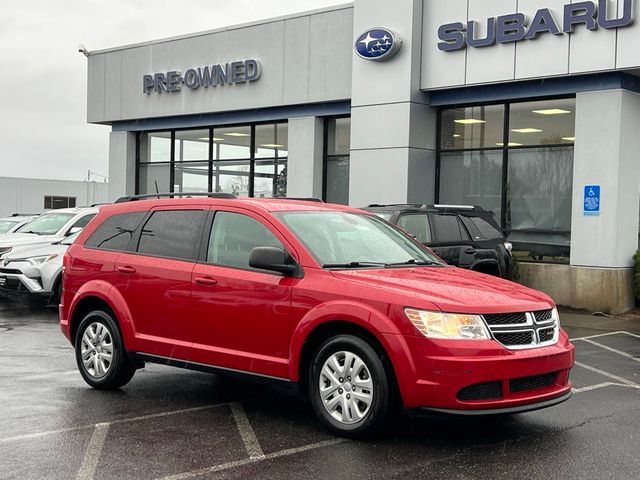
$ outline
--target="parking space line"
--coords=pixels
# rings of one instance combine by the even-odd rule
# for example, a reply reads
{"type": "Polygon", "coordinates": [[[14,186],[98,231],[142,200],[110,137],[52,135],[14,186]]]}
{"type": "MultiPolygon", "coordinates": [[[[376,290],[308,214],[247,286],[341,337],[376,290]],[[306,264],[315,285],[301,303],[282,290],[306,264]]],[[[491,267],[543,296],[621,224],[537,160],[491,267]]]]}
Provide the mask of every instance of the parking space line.
{"type": "Polygon", "coordinates": [[[570,341],[575,341],[586,340],[590,339],[603,337],[620,334],[629,334],[629,332],[623,331],[616,331],[614,332],[609,332],[605,333],[586,336],[583,337],[571,338],[570,341]]]}
{"type": "Polygon", "coordinates": [[[156,480],[179,480],[188,479],[203,475],[222,471],[266,460],[293,455],[307,451],[343,443],[349,440],[337,437],[337,439],[323,441],[295,448],[283,450],[267,454],[261,457],[253,458],[224,463],[219,465],[183,473],[176,474],[163,477],[156,480]]]}
{"type": "MultiPolygon", "coordinates": [[[[194,412],[217,408],[230,406],[232,402],[224,402],[226,403],[211,404],[202,406],[163,412],[135,417],[118,419],[108,422],[110,425],[141,421],[149,419],[194,412]]],[[[8,443],[21,440],[37,438],[45,436],[89,429],[94,428],[97,424],[84,425],[71,427],[66,428],[35,433],[19,435],[11,437],[0,438],[0,444],[4,443],[8,443]]],[[[244,401],[251,401],[250,398],[244,401]]]]}
{"type": "Polygon", "coordinates": [[[575,394],[581,393],[593,390],[610,386],[621,386],[625,387],[629,385],[627,385],[611,382],[605,382],[597,384],[579,388],[573,388],[572,391],[575,394]]]}
{"type": "Polygon", "coordinates": [[[640,385],[634,382],[624,378],[589,365],[587,365],[577,361],[575,361],[575,365],[579,366],[583,368],[599,374],[610,378],[626,385],[627,386],[631,386],[635,388],[640,388],[640,385]]]}
{"type": "Polygon", "coordinates": [[[636,362],[640,363],[640,359],[628,353],[608,346],[592,340],[584,338],[584,341],[595,346],[599,347],[603,349],[619,355],[630,359],[636,362]]]}
{"type": "Polygon", "coordinates": [[[109,423],[97,423],[86,450],[84,458],[81,466],[76,477],[76,480],[92,480],[94,476],[106,439],[109,428],[109,423]]]}
{"type": "Polygon", "coordinates": [[[252,427],[241,404],[237,403],[232,403],[230,406],[238,429],[248,454],[250,458],[261,458],[265,456],[263,451],[252,427]]]}

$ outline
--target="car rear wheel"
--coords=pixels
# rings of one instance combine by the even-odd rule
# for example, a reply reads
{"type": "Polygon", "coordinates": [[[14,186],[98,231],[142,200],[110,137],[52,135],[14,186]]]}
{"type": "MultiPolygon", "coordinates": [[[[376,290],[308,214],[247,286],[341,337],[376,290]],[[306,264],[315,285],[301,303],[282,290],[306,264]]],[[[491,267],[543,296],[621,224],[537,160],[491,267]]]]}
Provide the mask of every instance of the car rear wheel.
{"type": "Polygon", "coordinates": [[[350,335],[340,335],[327,340],[317,352],[310,366],[309,379],[309,393],[312,405],[318,417],[328,428],[338,435],[355,438],[372,434],[382,426],[389,410],[390,396],[389,380],[381,359],[372,347],[363,339],[350,335]]]}
{"type": "Polygon", "coordinates": [[[84,380],[92,387],[98,389],[116,389],[128,383],[134,375],[136,368],[127,356],[118,327],[111,313],[100,310],[95,310],[86,315],[79,326],[76,336],[75,349],[78,368],[84,380]]]}

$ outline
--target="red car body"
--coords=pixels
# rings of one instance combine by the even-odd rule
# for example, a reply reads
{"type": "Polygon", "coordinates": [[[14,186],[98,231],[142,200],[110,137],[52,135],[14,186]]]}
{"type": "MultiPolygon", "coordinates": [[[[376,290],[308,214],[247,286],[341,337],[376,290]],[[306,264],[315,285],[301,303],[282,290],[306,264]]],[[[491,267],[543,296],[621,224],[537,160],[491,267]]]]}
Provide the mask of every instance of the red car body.
{"type": "Polygon", "coordinates": [[[339,270],[323,269],[303,244],[274,213],[286,211],[333,210],[368,214],[348,207],[300,201],[253,199],[191,199],[133,201],[103,208],[68,251],[65,258],[63,295],[59,310],[61,330],[73,344],[77,325],[90,302],[101,302],[109,306],[117,318],[127,352],[142,354],[144,359],[182,366],[209,366],[294,382],[305,381],[305,347],[322,329],[357,331],[379,343],[391,363],[403,405],[408,408],[424,408],[451,413],[485,413],[525,411],[564,401],[572,392],[568,374],[574,363],[574,349],[562,328],[553,345],[511,350],[495,340],[450,340],[426,338],[405,315],[404,308],[483,315],[517,312],[538,312],[554,308],[554,302],[545,294],[502,279],[452,267],[424,267],[339,270]],[[261,222],[279,239],[303,270],[301,278],[268,274],[189,261],[144,256],[136,253],[98,250],[82,245],[102,222],[115,213],[147,211],[151,209],[191,209],[196,208],[243,213],[261,222]],[[465,388],[486,384],[500,388],[500,397],[484,398],[482,392],[470,399],[460,393],[465,388]],[[552,375],[551,380],[536,385],[534,381],[547,375],[552,375]]]}

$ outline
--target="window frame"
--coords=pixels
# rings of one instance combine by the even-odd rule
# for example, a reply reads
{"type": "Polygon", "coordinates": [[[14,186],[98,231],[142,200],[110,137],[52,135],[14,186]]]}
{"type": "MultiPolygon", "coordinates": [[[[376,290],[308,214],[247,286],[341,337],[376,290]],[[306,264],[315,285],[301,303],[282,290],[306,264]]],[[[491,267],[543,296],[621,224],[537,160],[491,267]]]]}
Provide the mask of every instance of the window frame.
{"type": "Polygon", "coordinates": [[[130,211],[115,213],[105,218],[89,235],[82,245],[86,249],[117,253],[126,253],[135,254],[137,253],[133,247],[138,244],[136,239],[139,233],[141,226],[145,224],[149,217],[149,210],[139,210],[137,211],[130,211]],[[134,215],[136,214],[141,214],[141,218],[138,226],[131,232],[131,236],[125,248],[121,249],[104,248],[97,246],[88,246],[87,241],[91,239],[102,226],[109,220],[115,217],[126,215],[134,215]]]}
{"type": "MultiPolygon", "coordinates": [[[[343,154],[337,155],[335,154],[329,155],[329,121],[347,118],[351,120],[352,116],[351,114],[344,114],[324,118],[323,127],[323,158],[322,181],[322,199],[325,203],[327,200],[327,196],[328,180],[327,176],[328,172],[328,162],[332,159],[348,158],[349,168],[349,177],[351,174],[350,169],[351,149],[347,155],[343,154]]],[[[350,125],[350,131],[351,129],[351,123],[350,125]]]]}

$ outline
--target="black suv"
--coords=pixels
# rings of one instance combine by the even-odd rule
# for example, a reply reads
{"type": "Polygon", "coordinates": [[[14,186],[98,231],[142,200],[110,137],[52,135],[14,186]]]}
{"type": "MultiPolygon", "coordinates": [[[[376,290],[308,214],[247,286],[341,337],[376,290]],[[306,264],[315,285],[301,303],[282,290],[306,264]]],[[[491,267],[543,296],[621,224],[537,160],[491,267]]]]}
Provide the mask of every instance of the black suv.
{"type": "Polygon", "coordinates": [[[364,208],[415,236],[417,240],[429,247],[445,261],[451,265],[502,277],[510,277],[511,262],[511,245],[505,238],[494,218],[493,213],[476,206],[406,204],[384,205],[374,204],[364,208]]]}

